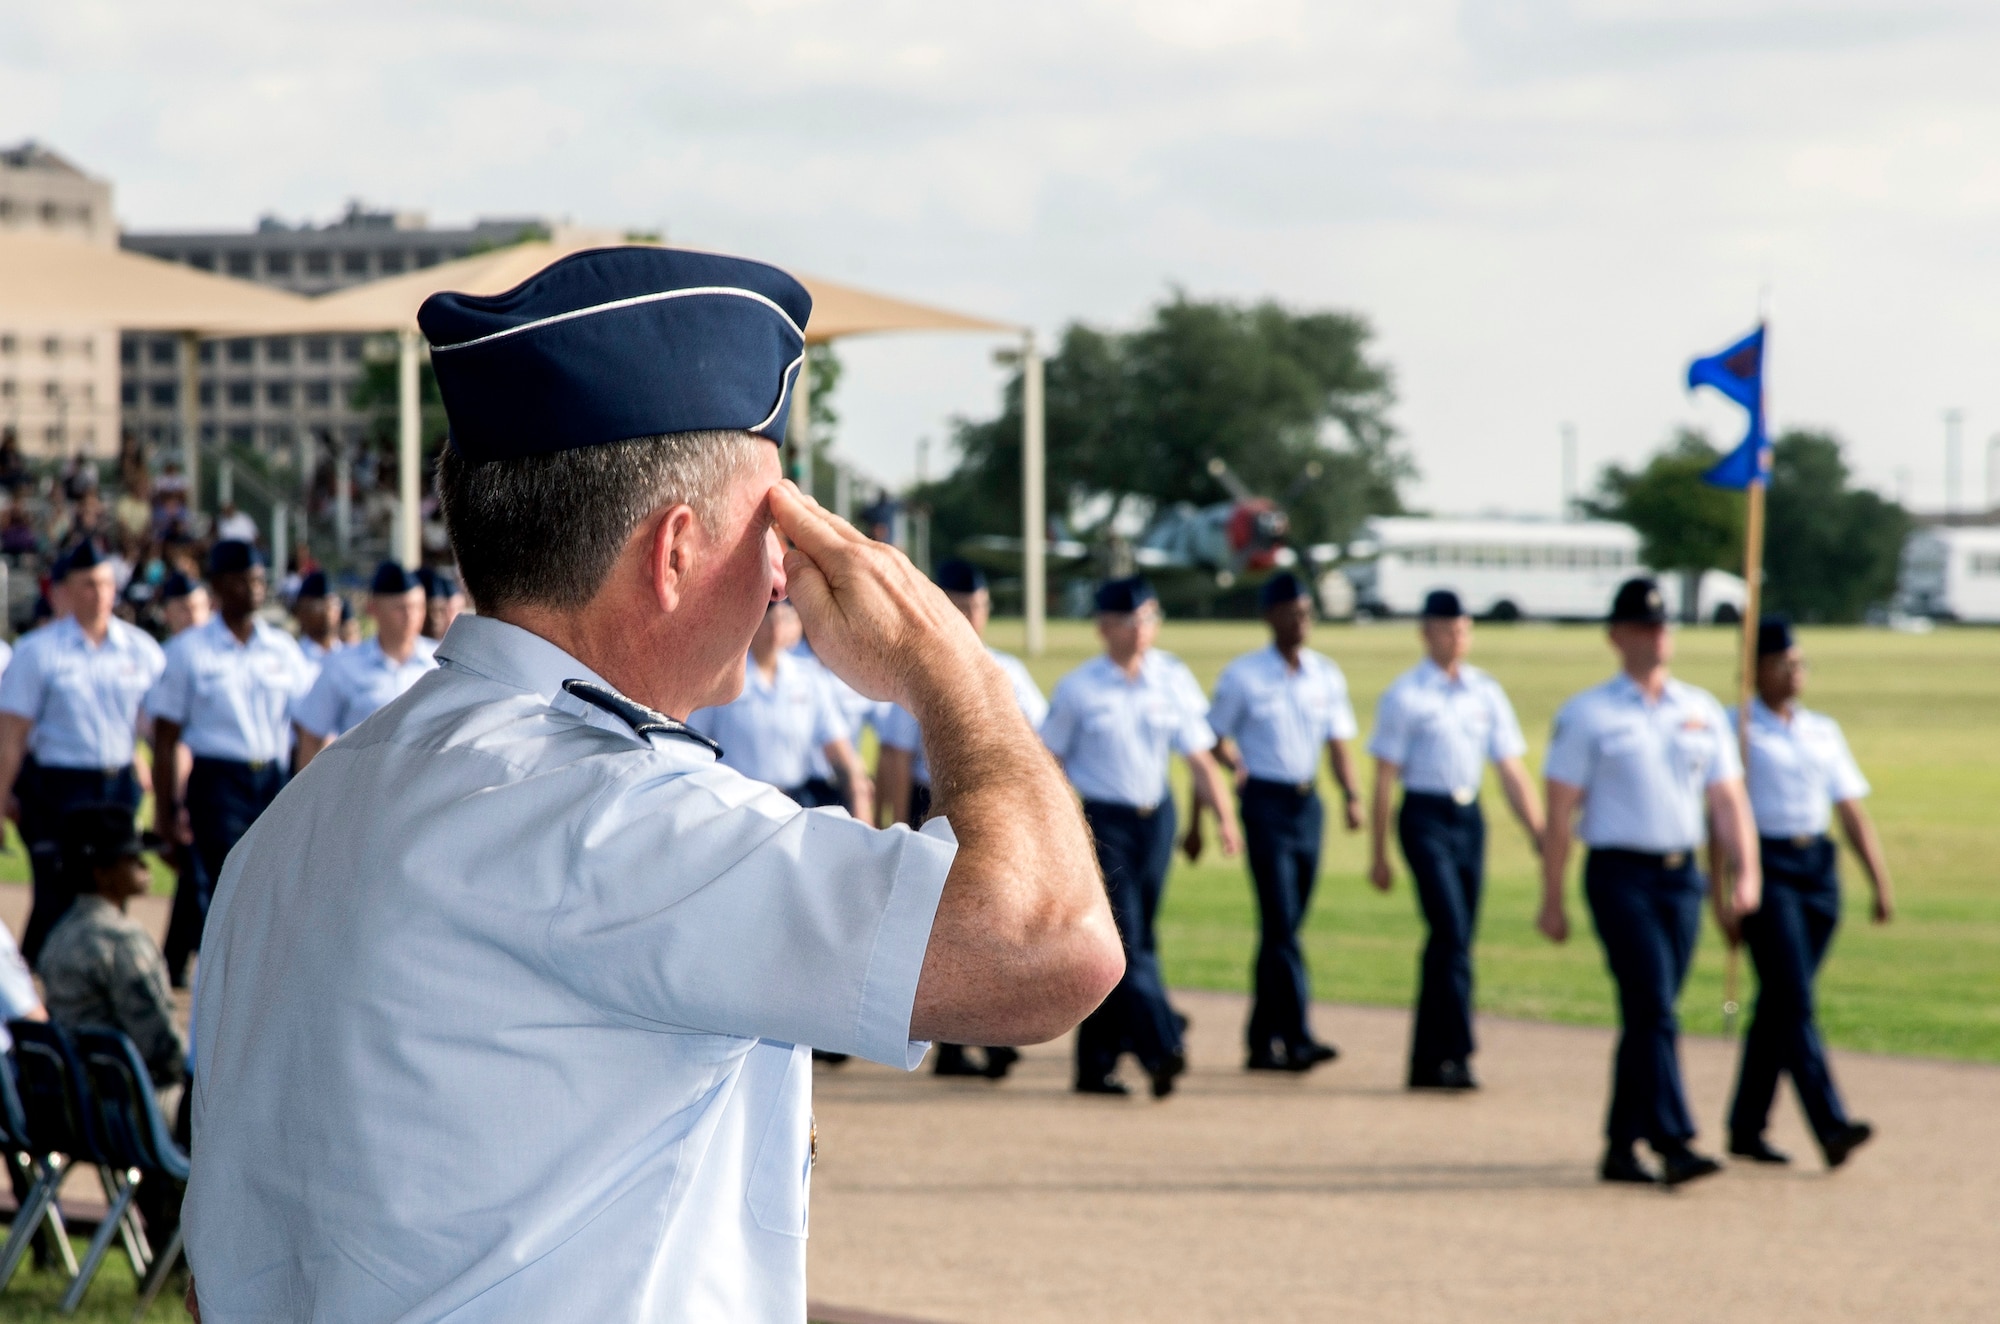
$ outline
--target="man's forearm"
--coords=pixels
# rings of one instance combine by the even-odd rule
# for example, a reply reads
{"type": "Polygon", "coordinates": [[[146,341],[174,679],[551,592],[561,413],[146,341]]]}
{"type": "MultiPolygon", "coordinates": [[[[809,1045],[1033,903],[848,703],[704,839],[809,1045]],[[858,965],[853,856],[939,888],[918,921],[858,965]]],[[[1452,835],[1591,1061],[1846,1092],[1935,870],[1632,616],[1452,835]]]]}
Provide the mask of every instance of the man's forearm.
{"type": "Polygon", "coordinates": [[[1371,861],[1387,862],[1387,841],[1391,809],[1392,783],[1399,772],[1399,765],[1377,758],[1369,813],[1371,861]]]}
{"type": "Polygon", "coordinates": [[[1328,740],[1330,765],[1333,777],[1346,799],[1353,802],[1358,796],[1350,751],[1346,740],[1328,740]]]}
{"type": "Polygon", "coordinates": [[[1837,802],[1836,809],[1850,847],[1860,859],[1878,896],[1887,896],[1892,889],[1885,857],[1881,849],[1879,837],[1867,813],[1855,800],[1837,802]]]}
{"type": "Polygon", "coordinates": [[[0,715],[0,807],[4,807],[13,793],[26,754],[27,742],[32,726],[28,719],[10,713],[0,715]]]}
{"type": "Polygon", "coordinates": [[[1581,790],[1550,779],[1545,786],[1546,819],[1542,835],[1542,868],[1544,903],[1560,902],[1563,897],[1568,860],[1571,851],[1574,813],[1581,802],[1581,790]]]}
{"type": "Polygon", "coordinates": [[[173,820],[177,815],[182,793],[178,771],[179,725],[156,718],[153,731],[152,753],[155,807],[155,829],[164,836],[173,838],[173,820]]]}
{"type": "Polygon", "coordinates": [[[1532,782],[1522,761],[1517,757],[1502,760],[1498,765],[1498,772],[1504,793],[1515,816],[1539,848],[1544,825],[1540,808],[1536,802],[1532,782]]]}

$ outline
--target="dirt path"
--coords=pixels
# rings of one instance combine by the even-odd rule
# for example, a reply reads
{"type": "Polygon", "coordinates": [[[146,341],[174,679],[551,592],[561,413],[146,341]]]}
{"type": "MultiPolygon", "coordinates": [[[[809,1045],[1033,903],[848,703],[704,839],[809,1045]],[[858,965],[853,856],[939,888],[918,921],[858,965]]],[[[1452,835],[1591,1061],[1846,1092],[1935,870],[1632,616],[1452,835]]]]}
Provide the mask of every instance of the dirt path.
{"type": "MultiPolygon", "coordinates": [[[[821,1158],[814,1183],[811,1291],[817,1299],[957,1324],[1051,1321],[1759,1321],[1993,1320],[2000,1317],[2000,1069],[1844,1054],[1836,1068],[1857,1114],[1877,1122],[1881,1136],[1837,1174],[1824,1173],[1787,1095],[1772,1138],[1802,1161],[1789,1171],[1735,1169],[1677,1193],[1605,1188],[1593,1180],[1610,1049],[1607,1031],[1489,1020],[1482,1028],[1484,1092],[1465,1098],[1410,1096],[1398,1087],[1408,1019],[1399,1011],[1321,1006],[1319,1028],[1343,1048],[1343,1060],[1304,1079],[1247,1076],[1240,1068],[1241,998],[1184,992],[1176,999],[1192,1016],[1193,1071],[1181,1093],[1161,1104],[1070,1096],[1063,1049],[1035,1049],[1003,1085],[904,1076],[863,1064],[820,1073],[816,1102],[821,1158]]],[[[1722,1040],[1693,1040],[1684,1055],[1705,1143],[1715,1148],[1734,1061],[1722,1040]]]]}

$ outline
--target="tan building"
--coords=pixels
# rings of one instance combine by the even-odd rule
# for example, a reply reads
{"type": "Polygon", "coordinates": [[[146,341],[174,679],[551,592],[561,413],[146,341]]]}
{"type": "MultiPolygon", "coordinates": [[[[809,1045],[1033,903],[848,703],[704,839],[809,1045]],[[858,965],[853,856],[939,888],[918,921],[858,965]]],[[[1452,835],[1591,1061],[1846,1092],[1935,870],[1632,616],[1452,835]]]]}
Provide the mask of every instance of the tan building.
{"type": "MultiPolygon", "coordinates": [[[[26,454],[58,456],[81,453],[104,459],[117,455],[119,431],[119,340],[115,329],[85,326],[9,326],[0,326],[0,436],[11,431],[26,454]]],[[[31,231],[109,246],[118,242],[110,183],[90,175],[40,144],[30,141],[0,150],[0,231],[31,231]]]]}

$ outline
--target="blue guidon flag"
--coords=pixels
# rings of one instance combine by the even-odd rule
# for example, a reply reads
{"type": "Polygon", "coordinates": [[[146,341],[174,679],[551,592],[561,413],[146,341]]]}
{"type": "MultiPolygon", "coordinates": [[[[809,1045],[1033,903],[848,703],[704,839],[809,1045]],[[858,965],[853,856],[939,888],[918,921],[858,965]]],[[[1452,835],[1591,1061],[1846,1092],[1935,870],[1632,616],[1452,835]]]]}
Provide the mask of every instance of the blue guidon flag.
{"type": "Polygon", "coordinates": [[[1709,385],[1748,411],[1748,433],[1737,447],[1703,475],[1706,482],[1722,488],[1745,489],[1756,481],[1768,481],[1771,468],[1771,447],[1764,427],[1763,388],[1766,327],[1760,325],[1754,332],[1716,354],[1694,360],[1687,370],[1687,389],[1709,385]]]}
{"type": "Polygon", "coordinates": [[[797,280],[773,266],[745,259],[666,248],[633,246],[588,250],[564,257],[505,293],[489,296],[442,292],[428,297],[418,314],[448,418],[452,449],[472,463],[537,455],[668,433],[740,429],[783,443],[791,390],[803,362],[811,296],[797,280]]]}

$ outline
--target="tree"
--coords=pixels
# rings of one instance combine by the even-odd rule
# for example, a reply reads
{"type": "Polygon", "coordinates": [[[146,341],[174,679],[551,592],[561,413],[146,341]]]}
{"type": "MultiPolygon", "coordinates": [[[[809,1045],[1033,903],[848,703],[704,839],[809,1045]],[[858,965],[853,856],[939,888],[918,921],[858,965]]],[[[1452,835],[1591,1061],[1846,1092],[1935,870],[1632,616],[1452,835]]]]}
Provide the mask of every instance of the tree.
{"type": "Polygon", "coordinates": [[[1870,491],[1851,488],[1840,440],[1828,431],[1793,430],[1780,436],[1774,445],[1765,558],[1767,608],[1805,622],[1850,622],[1860,620],[1869,608],[1889,600],[1896,586],[1902,546],[1910,528],[1910,516],[1901,506],[1870,491]]]}
{"type": "Polygon", "coordinates": [[[1597,497],[1582,504],[1591,515],[1630,524],[1640,533],[1642,561],[1655,570],[1684,575],[1683,616],[1689,620],[1699,619],[1698,587],[1701,574],[1713,568],[1741,572],[1745,504],[1740,493],[1708,485],[1701,476],[1722,457],[1701,432],[1684,428],[1640,470],[1629,470],[1617,465],[1607,467],[1600,476],[1597,497]]]}
{"type": "MultiPolygon", "coordinates": [[[[1296,313],[1270,301],[1252,305],[1193,300],[1176,291],[1138,331],[1118,332],[1072,323],[1046,364],[1047,484],[1051,513],[1072,515],[1096,502],[1108,522],[1132,502],[1205,504],[1228,498],[1207,467],[1220,458],[1253,489],[1279,497],[1298,484],[1288,505],[1300,541],[1345,540],[1366,515],[1400,510],[1398,487],[1415,473],[1386,418],[1393,396],[1390,371],[1366,355],[1372,332],[1362,317],[1338,312],[1296,313]],[[1318,478],[1305,478],[1310,464],[1318,464],[1318,478]]],[[[959,463],[953,472],[917,495],[931,507],[943,546],[976,534],[1019,532],[1021,387],[1018,371],[1006,384],[998,417],[955,424],[959,463]]]]}

